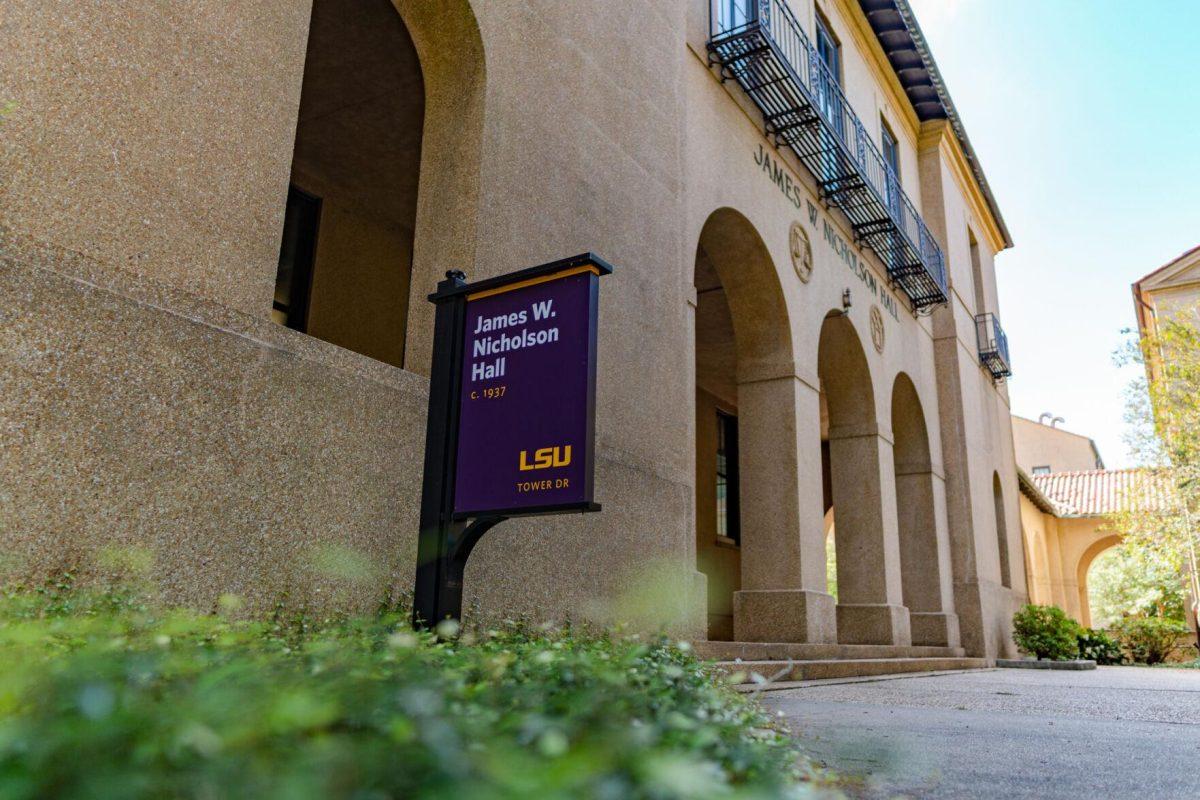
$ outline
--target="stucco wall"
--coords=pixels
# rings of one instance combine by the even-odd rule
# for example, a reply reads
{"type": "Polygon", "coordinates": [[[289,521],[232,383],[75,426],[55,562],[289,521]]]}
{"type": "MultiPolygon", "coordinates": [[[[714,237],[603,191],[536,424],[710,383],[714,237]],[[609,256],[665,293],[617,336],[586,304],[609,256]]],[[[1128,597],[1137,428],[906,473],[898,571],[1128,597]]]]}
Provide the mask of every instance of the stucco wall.
{"type": "Polygon", "coordinates": [[[1021,468],[1030,473],[1037,466],[1049,466],[1052,472],[1090,470],[1098,469],[1097,456],[1091,440],[1084,436],[1015,416],[1012,422],[1017,461],[1021,468]]]}
{"type": "Polygon", "coordinates": [[[1088,603],[1087,573],[1095,558],[1103,552],[1119,544],[1120,538],[1107,519],[1100,517],[1058,517],[1043,512],[1023,495],[1021,501],[1022,528],[1034,558],[1027,568],[1033,590],[1030,602],[1059,606],[1073,619],[1086,626],[1093,624],[1088,603]]]}
{"type": "Polygon", "coordinates": [[[307,4],[283,0],[190,0],[166,5],[123,0],[97,5],[54,0],[17,0],[4,6],[6,46],[0,49],[0,87],[14,107],[5,120],[0,145],[0,203],[11,249],[41,242],[86,256],[96,269],[128,271],[185,292],[257,316],[269,313],[300,89],[309,15],[307,4]]]}
{"type": "Polygon", "coordinates": [[[37,576],[60,568],[91,574],[140,550],[152,556],[149,576],[167,598],[209,608],[223,592],[241,595],[261,610],[281,600],[323,608],[332,603],[368,608],[384,598],[390,587],[407,588],[415,556],[415,508],[426,401],[423,380],[261,319],[112,273],[50,250],[42,261],[0,259],[0,413],[7,443],[0,450],[0,540],[6,576],[37,576]]]}

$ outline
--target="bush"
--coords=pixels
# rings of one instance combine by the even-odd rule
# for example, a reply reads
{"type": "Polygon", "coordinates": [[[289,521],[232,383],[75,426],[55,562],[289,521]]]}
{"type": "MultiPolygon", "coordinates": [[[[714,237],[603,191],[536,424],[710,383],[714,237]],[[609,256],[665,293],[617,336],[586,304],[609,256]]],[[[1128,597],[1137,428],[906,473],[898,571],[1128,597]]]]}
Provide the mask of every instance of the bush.
{"type": "Polygon", "coordinates": [[[319,623],[281,613],[262,623],[154,609],[123,600],[13,591],[0,605],[0,793],[4,798],[77,797],[104,798],[363,798],[806,797],[813,789],[795,743],[752,703],[719,681],[681,645],[601,634],[538,631],[516,624],[439,641],[411,630],[401,612],[319,623]]]}
{"type": "Polygon", "coordinates": [[[1014,640],[1023,651],[1035,655],[1038,659],[1069,660],[1078,657],[1078,636],[1079,626],[1057,607],[1026,604],[1013,616],[1014,640]]]}
{"type": "Polygon", "coordinates": [[[1116,627],[1117,634],[1132,661],[1151,665],[1164,662],[1178,647],[1178,638],[1189,631],[1188,625],[1182,621],[1157,617],[1128,617],[1118,623],[1116,627]]]}
{"type": "Polygon", "coordinates": [[[1079,657],[1083,659],[1093,660],[1099,665],[1112,665],[1121,664],[1123,660],[1121,649],[1118,643],[1104,631],[1093,629],[1082,629],[1077,637],[1079,657]]]}

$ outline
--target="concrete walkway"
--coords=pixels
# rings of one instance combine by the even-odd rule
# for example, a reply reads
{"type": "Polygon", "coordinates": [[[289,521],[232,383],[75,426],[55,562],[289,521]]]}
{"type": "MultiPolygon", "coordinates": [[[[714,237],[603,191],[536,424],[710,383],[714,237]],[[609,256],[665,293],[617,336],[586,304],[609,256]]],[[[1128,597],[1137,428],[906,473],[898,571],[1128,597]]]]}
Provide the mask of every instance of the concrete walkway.
{"type": "Polygon", "coordinates": [[[808,686],[761,695],[765,706],[781,712],[811,755],[836,771],[865,778],[864,798],[1140,798],[1200,798],[1200,670],[1103,667],[1091,672],[1054,672],[1010,669],[808,686]]]}

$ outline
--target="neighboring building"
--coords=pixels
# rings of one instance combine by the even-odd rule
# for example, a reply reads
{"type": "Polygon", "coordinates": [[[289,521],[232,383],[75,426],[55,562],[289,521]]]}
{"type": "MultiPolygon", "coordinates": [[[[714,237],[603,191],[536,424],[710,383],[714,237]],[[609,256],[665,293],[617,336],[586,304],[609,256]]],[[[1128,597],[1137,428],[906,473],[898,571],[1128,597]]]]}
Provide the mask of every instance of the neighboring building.
{"type": "Polygon", "coordinates": [[[1087,437],[1060,428],[1013,415],[1013,432],[1016,460],[1019,467],[1032,475],[1067,471],[1104,470],[1104,464],[1094,441],[1087,437]]]}
{"type": "Polygon", "coordinates": [[[1113,515],[1130,510],[1168,510],[1172,501],[1169,483],[1157,479],[1154,472],[1142,469],[1071,471],[1032,475],[1021,472],[1021,522],[1026,552],[1027,580],[1030,602],[1060,607],[1071,617],[1085,626],[1091,627],[1087,580],[1089,569],[1097,556],[1120,543],[1121,538],[1110,523],[1113,515]]]}
{"type": "MultiPolygon", "coordinates": [[[[1160,333],[1159,328],[1163,321],[1172,319],[1190,322],[1193,327],[1200,326],[1200,245],[1185,252],[1133,284],[1132,291],[1139,332],[1145,354],[1145,367],[1148,381],[1154,382],[1160,378],[1162,365],[1170,360],[1171,339],[1156,339],[1160,333]],[[1147,339],[1156,342],[1148,347],[1147,339]]],[[[1189,620],[1194,632],[1197,628],[1200,605],[1200,571],[1197,567],[1194,553],[1189,553],[1187,576],[1190,614],[1189,620]]]]}
{"type": "Polygon", "coordinates": [[[596,479],[603,514],[509,521],[476,547],[465,577],[469,601],[494,614],[620,619],[652,589],[656,611],[690,636],[757,641],[939,646],[988,657],[1012,653],[1011,612],[1027,598],[1007,384],[1009,351],[999,323],[994,256],[1012,243],[956,109],[906,0],[587,2],[555,0],[316,0],[311,4],[189,0],[177,5],[17,4],[5,21],[23,41],[0,52],[0,83],[15,104],[0,137],[0,368],[3,372],[0,537],[22,575],[93,563],[112,547],[148,550],[164,597],[206,606],[227,591],[265,607],[276,600],[364,607],[412,585],[432,315],[426,296],[451,267],[477,279],[591,250],[617,266],[601,288],[596,479]],[[826,590],[825,523],[836,517],[838,602],[826,590]]]}
{"type": "MultiPolygon", "coordinates": [[[[1160,320],[1186,313],[1193,315],[1193,324],[1200,324],[1200,245],[1183,253],[1171,261],[1132,284],[1132,290],[1139,331],[1142,337],[1156,334],[1160,320]]],[[[1153,379],[1154,369],[1154,357],[1147,360],[1148,372],[1153,379]]]]}

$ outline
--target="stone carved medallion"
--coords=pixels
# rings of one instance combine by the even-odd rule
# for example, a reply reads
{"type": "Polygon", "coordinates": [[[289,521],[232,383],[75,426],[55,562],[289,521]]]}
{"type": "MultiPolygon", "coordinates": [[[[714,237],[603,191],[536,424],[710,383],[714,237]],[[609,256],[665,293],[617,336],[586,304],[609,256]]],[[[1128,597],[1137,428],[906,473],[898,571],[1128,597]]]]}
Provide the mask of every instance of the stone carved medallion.
{"type": "Polygon", "coordinates": [[[809,238],[803,226],[798,220],[791,224],[789,235],[790,250],[792,262],[797,275],[802,282],[806,283],[810,280],[813,268],[813,255],[809,238]]]}
{"type": "Polygon", "coordinates": [[[876,350],[882,354],[885,342],[885,333],[883,317],[881,312],[878,306],[872,305],[869,316],[870,322],[870,332],[872,341],[876,350]]]}

